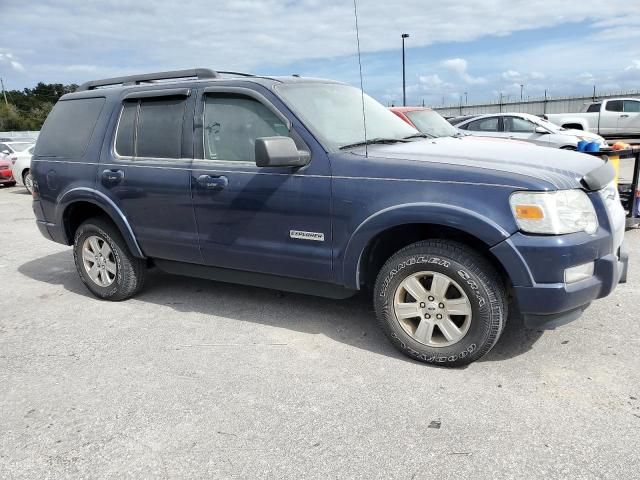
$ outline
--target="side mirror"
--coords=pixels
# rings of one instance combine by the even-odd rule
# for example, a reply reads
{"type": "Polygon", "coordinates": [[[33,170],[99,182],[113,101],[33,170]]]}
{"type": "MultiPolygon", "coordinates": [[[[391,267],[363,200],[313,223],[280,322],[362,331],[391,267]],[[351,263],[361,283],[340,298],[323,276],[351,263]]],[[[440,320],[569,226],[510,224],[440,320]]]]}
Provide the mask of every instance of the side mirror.
{"type": "Polygon", "coordinates": [[[289,137],[275,136],[277,137],[269,137],[257,138],[255,142],[255,162],[258,167],[300,167],[308,164],[310,159],[310,154],[305,151],[299,151],[293,139],[289,137]]]}
{"type": "Polygon", "coordinates": [[[542,134],[549,134],[550,132],[548,130],[541,126],[537,126],[535,129],[535,133],[542,134]]]}
{"type": "Polygon", "coordinates": [[[1,153],[4,155],[10,155],[11,152],[8,150],[3,150],[1,153]]]}

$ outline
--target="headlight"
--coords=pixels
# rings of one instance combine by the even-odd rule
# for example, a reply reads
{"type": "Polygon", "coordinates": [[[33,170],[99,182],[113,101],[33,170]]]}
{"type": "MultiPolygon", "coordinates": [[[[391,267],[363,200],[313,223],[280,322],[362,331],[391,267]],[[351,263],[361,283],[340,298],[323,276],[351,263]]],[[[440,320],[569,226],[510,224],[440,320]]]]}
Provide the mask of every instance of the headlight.
{"type": "Polygon", "coordinates": [[[592,235],[597,229],[598,225],[596,213],[591,201],[584,191],[575,189],[551,192],[516,192],[510,196],[510,205],[519,228],[525,232],[541,234],[561,234],[574,233],[583,231],[592,235]]]}

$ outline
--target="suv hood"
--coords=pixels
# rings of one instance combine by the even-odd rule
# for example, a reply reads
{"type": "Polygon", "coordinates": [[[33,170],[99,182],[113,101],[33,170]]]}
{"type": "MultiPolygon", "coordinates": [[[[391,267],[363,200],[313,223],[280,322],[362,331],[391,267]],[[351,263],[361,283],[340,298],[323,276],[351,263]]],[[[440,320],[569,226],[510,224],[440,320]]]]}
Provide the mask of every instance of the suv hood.
{"type": "MultiPolygon", "coordinates": [[[[369,156],[393,159],[420,161],[502,171],[546,181],[558,189],[584,188],[582,181],[584,176],[605,165],[601,158],[575,152],[536,146],[519,142],[489,142],[467,137],[461,138],[448,137],[385,145],[372,145],[368,146],[369,156]]],[[[359,149],[358,153],[364,153],[364,149],[359,149]]]]}

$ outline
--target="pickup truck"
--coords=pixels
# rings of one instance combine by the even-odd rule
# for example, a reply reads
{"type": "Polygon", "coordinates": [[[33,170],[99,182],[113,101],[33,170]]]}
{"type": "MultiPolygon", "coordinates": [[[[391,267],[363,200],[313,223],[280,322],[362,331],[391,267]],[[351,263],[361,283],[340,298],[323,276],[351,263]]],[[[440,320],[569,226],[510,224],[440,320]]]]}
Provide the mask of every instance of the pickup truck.
{"type": "Polygon", "coordinates": [[[621,136],[640,135],[640,99],[628,98],[614,98],[586,104],[582,113],[556,114],[545,114],[544,118],[564,128],[588,131],[605,136],[621,136]]]}

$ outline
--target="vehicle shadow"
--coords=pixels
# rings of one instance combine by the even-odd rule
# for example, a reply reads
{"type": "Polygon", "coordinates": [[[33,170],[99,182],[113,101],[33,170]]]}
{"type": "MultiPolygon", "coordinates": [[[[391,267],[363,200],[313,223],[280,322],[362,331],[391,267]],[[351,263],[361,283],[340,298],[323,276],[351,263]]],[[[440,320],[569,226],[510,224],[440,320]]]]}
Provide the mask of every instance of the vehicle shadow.
{"type": "MultiPolygon", "coordinates": [[[[169,307],[178,312],[214,315],[246,322],[252,322],[309,334],[321,334],[341,343],[405,361],[414,362],[395,349],[386,338],[377,325],[370,297],[363,293],[346,300],[334,300],[254,287],[229,284],[206,280],[170,275],[153,268],[149,273],[144,290],[134,298],[138,301],[169,307]]],[[[62,285],[67,291],[81,296],[92,297],[80,280],[75,269],[71,250],[52,254],[26,263],[17,268],[20,273],[34,280],[55,285],[62,285]]],[[[529,350],[541,334],[521,330],[522,326],[508,324],[497,346],[482,361],[503,360],[517,356],[529,350]]]]}

